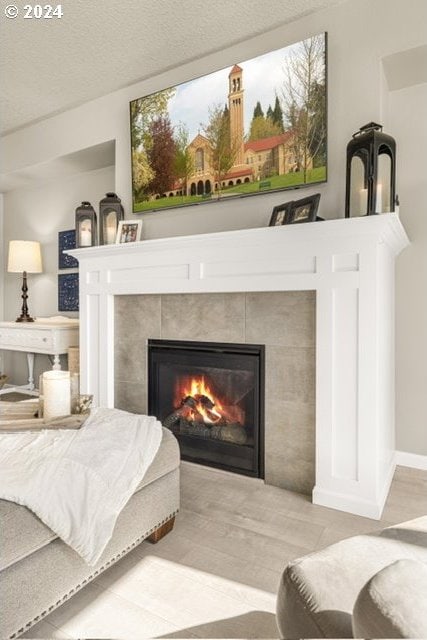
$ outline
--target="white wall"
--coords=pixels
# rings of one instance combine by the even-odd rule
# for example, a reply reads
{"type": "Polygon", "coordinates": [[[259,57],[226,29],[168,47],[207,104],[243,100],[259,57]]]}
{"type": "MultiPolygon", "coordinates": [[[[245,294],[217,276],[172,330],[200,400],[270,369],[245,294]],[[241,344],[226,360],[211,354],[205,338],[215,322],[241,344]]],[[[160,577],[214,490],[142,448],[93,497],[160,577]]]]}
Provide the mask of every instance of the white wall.
{"type": "MultiPolygon", "coordinates": [[[[329,137],[328,141],[329,179],[326,185],[304,189],[304,195],[317,191],[322,192],[320,215],[331,218],[343,216],[345,187],[345,147],[353,132],[370,120],[382,121],[384,102],[381,58],[426,43],[427,3],[423,0],[411,0],[410,8],[400,0],[350,0],[331,9],[308,16],[293,23],[234,46],[86,104],[10,135],[4,138],[5,173],[16,171],[110,140],[116,140],[115,186],[129,216],[131,209],[131,180],[128,102],[132,99],[286,45],[322,31],[328,31],[329,50],[328,83],[329,137]]],[[[261,226],[267,223],[273,205],[295,197],[295,192],[240,199],[231,203],[208,204],[153,214],[144,214],[145,237],[150,238],[261,226]]],[[[398,264],[398,278],[420,279],[416,261],[402,257],[398,264]],[[402,259],[408,262],[401,275],[402,259]]],[[[423,444],[424,434],[417,425],[415,437],[405,445],[418,453],[426,452],[423,444]]],[[[411,217],[409,207],[419,206],[402,197],[402,218],[411,217]]],[[[427,373],[422,351],[413,354],[420,372],[427,373]]],[[[426,402],[423,395],[417,395],[414,406],[421,412],[426,402]]],[[[401,416],[397,428],[400,435],[407,427],[401,416]]],[[[403,194],[405,176],[402,172],[398,192],[403,194]]],[[[424,332],[419,328],[417,335],[421,345],[424,332]]],[[[405,393],[405,387],[397,387],[398,396],[405,393]]],[[[398,334],[398,348],[402,350],[402,336],[398,334]]],[[[408,288],[407,296],[418,296],[408,288]]],[[[12,214],[6,205],[6,217],[12,214]]],[[[397,328],[402,332],[402,321],[397,328]]],[[[389,133],[397,135],[390,127],[389,133]]],[[[398,364],[402,360],[398,352],[398,364]]]]}
{"type": "Polygon", "coordinates": [[[427,213],[426,209],[427,177],[425,155],[427,144],[427,84],[422,84],[390,93],[388,107],[389,128],[398,140],[398,191],[401,202],[401,218],[411,240],[411,245],[400,257],[397,270],[396,297],[396,329],[397,333],[396,374],[397,397],[396,401],[397,449],[427,455],[427,403],[426,399],[427,367],[427,213]]]}
{"type": "MultiPolygon", "coordinates": [[[[4,195],[0,194],[0,320],[3,320],[4,308],[4,273],[5,269],[4,264],[4,255],[3,257],[4,250],[3,235],[4,237],[3,224],[3,196],[4,195]]],[[[0,373],[3,373],[4,367],[4,355],[0,350],[0,373]]]]}
{"type": "MultiPolygon", "coordinates": [[[[74,228],[74,211],[82,200],[89,200],[95,206],[106,192],[114,189],[114,166],[102,169],[44,182],[34,187],[8,192],[4,197],[4,206],[6,213],[4,217],[5,254],[7,254],[7,242],[12,239],[40,241],[42,246],[43,274],[28,275],[29,296],[28,300],[30,315],[38,317],[42,316],[58,315],[57,295],[58,253],[58,231],[74,228]]],[[[5,320],[13,320],[20,314],[22,277],[18,274],[4,273],[4,282],[5,320]]],[[[4,365],[13,382],[20,384],[26,382],[27,374],[25,354],[4,352],[4,365]]],[[[50,367],[47,357],[36,356],[36,375],[50,367]]],[[[68,313],[64,315],[77,316],[77,313],[68,313]]]]}
{"type": "MultiPolygon", "coordinates": [[[[3,320],[4,308],[4,268],[4,244],[2,240],[4,236],[3,223],[3,209],[4,201],[3,196],[4,195],[0,194],[0,251],[0,320],[3,320]]],[[[0,372],[1,370],[1,364],[0,366],[0,372]]]]}

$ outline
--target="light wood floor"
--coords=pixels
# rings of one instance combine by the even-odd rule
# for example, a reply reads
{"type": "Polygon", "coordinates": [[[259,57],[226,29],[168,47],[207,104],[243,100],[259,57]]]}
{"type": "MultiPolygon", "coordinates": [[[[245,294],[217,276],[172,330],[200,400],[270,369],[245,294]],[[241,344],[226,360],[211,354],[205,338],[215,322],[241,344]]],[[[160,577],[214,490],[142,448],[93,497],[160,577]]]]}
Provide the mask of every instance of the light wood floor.
{"type": "Polygon", "coordinates": [[[398,467],[383,516],[380,522],[312,505],[307,497],[266,485],[259,481],[183,463],[182,468],[182,507],[173,532],[155,546],[144,542],[124,559],[27,633],[26,638],[124,638],[134,640],[144,638],[278,638],[274,615],[276,590],[281,571],[289,560],[355,534],[367,533],[391,524],[427,514],[427,472],[398,467]]]}

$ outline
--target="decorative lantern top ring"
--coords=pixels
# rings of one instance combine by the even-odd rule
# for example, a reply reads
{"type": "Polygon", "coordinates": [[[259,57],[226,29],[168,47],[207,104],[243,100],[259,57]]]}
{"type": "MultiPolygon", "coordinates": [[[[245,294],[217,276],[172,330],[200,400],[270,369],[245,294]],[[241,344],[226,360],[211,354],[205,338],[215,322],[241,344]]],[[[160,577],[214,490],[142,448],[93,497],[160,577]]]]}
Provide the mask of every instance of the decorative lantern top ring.
{"type": "Polygon", "coordinates": [[[383,127],[383,126],[379,124],[374,122],[370,122],[363,126],[358,131],[353,134],[353,139],[360,135],[365,134],[371,131],[382,131],[383,127]]]}

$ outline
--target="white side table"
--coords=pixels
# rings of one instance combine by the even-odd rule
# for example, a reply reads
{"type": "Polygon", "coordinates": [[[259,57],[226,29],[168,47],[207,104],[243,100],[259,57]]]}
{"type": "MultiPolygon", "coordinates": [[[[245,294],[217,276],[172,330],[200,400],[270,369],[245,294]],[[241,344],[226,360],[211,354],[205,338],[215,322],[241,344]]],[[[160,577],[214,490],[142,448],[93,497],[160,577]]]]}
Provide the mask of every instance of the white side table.
{"type": "Polygon", "coordinates": [[[32,323],[0,322],[0,350],[5,350],[26,352],[28,367],[28,384],[0,389],[0,395],[13,392],[20,392],[37,394],[34,383],[34,358],[35,354],[53,355],[53,370],[61,370],[60,355],[65,354],[70,346],[79,346],[79,322],[76,318],[65,321],[36,321],[32,323]]]}

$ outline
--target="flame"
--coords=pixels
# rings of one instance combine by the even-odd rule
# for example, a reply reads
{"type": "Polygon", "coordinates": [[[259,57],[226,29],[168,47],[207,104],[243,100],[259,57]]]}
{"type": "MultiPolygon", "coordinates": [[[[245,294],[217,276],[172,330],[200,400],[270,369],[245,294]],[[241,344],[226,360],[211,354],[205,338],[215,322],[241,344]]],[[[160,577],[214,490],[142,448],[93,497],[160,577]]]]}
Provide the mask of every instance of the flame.
{"type": "Polygon", "coordinates": [[[196,408],[198,413],[203,417],[204,422],[211,424],[215,424],[223,417],[221,412],[223,408],[220,402],[203,376],[194,376],[194,377],[178,380],[176,384],[175,395],[176,403],[179,405],[184,397],[190,396],[195,399],[198,396],[205,396],[211,401],[214,406],[208,409],[199,401],[196,408]]]}
{"type": "Polygon", "coordinates": [[[183,418],[196,423],[208,425],[225,425],[229,424],[234,425],[238,424],[243,426],[245,423],[245,410],[237,403],[232,401],[226,396],[219,396],[209,378],[202,375],[193,375],[189,374],[180,376],[175,379],[174,398],[174,410],[181,409],[183,418]]]}

